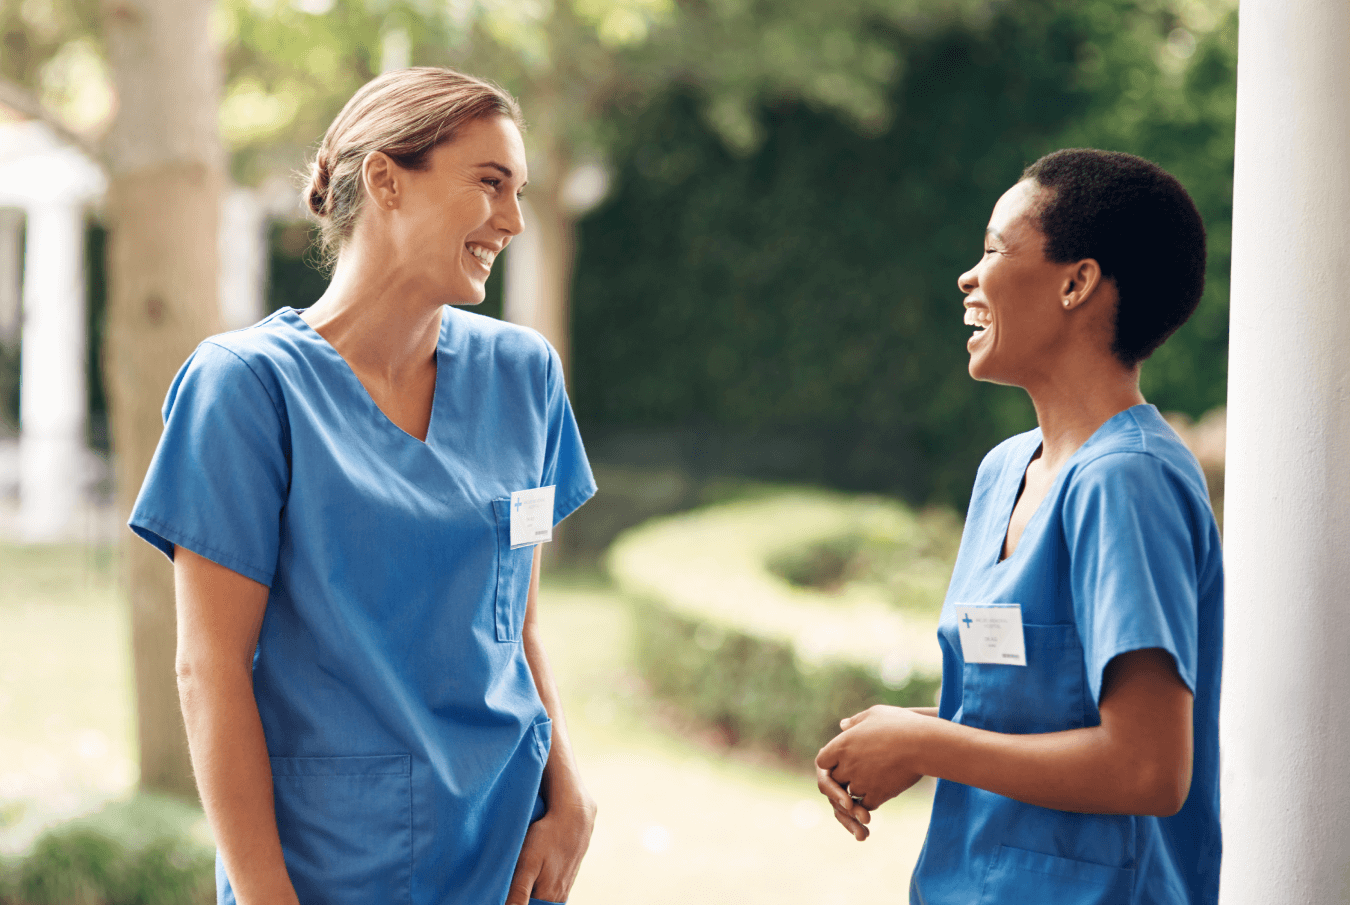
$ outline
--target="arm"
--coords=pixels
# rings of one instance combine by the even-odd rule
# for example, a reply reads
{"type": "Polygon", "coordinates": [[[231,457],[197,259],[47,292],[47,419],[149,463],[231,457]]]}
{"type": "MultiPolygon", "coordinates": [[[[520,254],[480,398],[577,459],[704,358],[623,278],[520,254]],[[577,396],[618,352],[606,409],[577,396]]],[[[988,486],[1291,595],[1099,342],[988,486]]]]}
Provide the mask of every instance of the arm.
{"type": "Polygon", "coordinates": [[[1105,670],[1098,726],[1051,733],[1019,735],[980,730],[890,707],[876,707],[841,722],[844,731],[823,748],[817,758],[818,784],[834,805],[840,821],[860,839],[866,838],[867,814],[854,806],[840,784],[849,784],[853,794],[865,794],[865,807],[875,807],[912,785],[920,775],[931,775],[990,791],[1033,805],[1086,813],[1173,815],[1184,803],[1189,790],[1192,762],[1192,694],[1179,677],[1170,654],[1157,648],[1129,652],[1113,658],[1105,670]]]}
{"type": "Polygon", "coordinates": [[[581,781],[565,725],[560,699],[539,634],[536,615],[540,569],[540,547],[535,547],[522,637],[526,655],[539,695],[552,722],[551,746],[542,781],[542,791],[548,807],[546,815],[531,825],[522,848],[507,900],[507,905],[526,905],[531,895],[548,901],[565,902],[589,844],[597,809],[596,805],[581,781]]]}
{"type": "Polygon", "coordinates": [[[299,905],[285,866],[275,818],[270,763],[252,685],[252,665],[269,588],[178,546],[174,560],[177,607],[177,680],[193,767],[205,811],[239,904],[299,905]]]}

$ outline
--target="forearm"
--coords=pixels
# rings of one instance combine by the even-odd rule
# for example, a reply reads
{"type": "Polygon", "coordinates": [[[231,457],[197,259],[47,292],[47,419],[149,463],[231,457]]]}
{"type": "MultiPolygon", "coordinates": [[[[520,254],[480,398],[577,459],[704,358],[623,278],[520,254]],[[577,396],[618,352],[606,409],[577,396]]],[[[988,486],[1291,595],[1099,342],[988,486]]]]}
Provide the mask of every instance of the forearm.
{"type": "Polygon", "coordinates": [[[1180,770],[1139,755],[1128,739],[1116,737],[1104,726],[1041,734],[1007,734],[977,729],[943,720],[924,721],[922,738],[916,738],[911,761],[914,771],[990,791],[1032,805],[1074,812],[1167,815],[1175,812],[1184,801],[1189,783],[1189,769],[1180,770]]]}
{"type": "Polygon", "coordinates": [[[239,905],[287,905],[298,901],[284,864],[275,816],[271,770],[261,722],[246,669],[235,664],[179,668],[179,688],[192,762],[203,805],[239,905]]]}
{"type": "Polygon", "coordinates": [[[523,636],[525,651],[539,695],[552,723],[550,753],[544,770],[543,789],[546,800],[552,805],[558,800],[589,801],[589,796],[582,784],[566,724],[560,697],[544,647],[532,620],[526,626],[523,636]]]}

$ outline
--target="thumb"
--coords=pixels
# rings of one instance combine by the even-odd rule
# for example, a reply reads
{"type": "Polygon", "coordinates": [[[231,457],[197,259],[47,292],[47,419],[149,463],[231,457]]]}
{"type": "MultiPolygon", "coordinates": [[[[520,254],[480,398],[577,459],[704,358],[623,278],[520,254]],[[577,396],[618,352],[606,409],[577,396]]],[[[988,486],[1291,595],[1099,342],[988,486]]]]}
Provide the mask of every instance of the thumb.
{"type": "Polygon", "coordinates": [[[852,716],[844,718],[840,722],[840,726],[841,730],[846,730],[861,723],[867,718],[869,711],[863,711],[852,716]]]}

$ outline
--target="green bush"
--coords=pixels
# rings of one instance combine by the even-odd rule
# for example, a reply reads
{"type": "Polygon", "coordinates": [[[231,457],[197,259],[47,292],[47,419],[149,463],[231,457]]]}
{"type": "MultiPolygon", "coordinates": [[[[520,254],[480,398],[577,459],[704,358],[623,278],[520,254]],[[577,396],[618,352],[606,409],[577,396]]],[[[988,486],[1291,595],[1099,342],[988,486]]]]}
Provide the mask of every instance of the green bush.
{"type": "Polygon", "coordinates": [[[169,798],[141,794],[127,801],[114,803],[98,813],[48,830],[22,857],[0,866],[0,902],[4,905],[204,905],[214,900],[214,855],[201,830],[201,811],[169,798]]]}
{"type": "Polygon", "coordinates": [[[838,719],[877,703],[911,706],[932,705],[940,680],[940,654],[934,635],[951,560],[939,561],[933,551],[953,554],[960,532],[952,515],[916,514],[896,501],[812,491],[780,491],[652,521],[621,536],[609,553],[609,570],[615,582],[636,604],[636,656],[639,669],[655,693],[670,700],[694,718],[721,728],[732,741],[770,748],[795,759],[809,758],[837,731],[838,719]],[[807,566],[822,548],[842,563],[824,591],[800,579],[817,578],[807,566]],[[881,561],[909,563],[918,578],[880,580],[874,571],[881,561]],[[860,554],[885,550],[887,556],[870,559],[860,554]]]}

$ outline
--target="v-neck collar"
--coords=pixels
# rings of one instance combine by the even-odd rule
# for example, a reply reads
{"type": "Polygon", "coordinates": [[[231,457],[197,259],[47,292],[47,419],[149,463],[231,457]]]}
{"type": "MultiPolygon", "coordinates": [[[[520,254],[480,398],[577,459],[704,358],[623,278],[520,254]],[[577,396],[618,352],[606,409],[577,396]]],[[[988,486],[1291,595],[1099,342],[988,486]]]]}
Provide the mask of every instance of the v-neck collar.
{"type": "Polygon", "coordinates": [[[1122,410],[1106,420],[1073,453],[1060,468],[1054,480],[1025,525],[1016,547],[1008,557],[1002,557],[1013,513],[1023,491],[1026,472],[1043,446],[1043,436],[1038,426],[1027,435],[1029,449],[1015,460],[1021,464],[1019,479],[1011,496],[999,509],[1002,520],[1000,524],[1002,530],[997,536],[994,554],[994,568],[1000,567],[1016,558],[1033,526],[1041,517],[1049,499],[1056,496],[1065,477],[1084,451],[1092,448],[1106,429],[1118,419],[1128,416],[1133,420],[1136,409],[1154,409],[1150,403],[1142,403],[1122,410]]]}
{"type": "Polygon", "coordinates": [[[433,386],[433,397],[425,439],[420,439],[397,425],[375,401],[352,367],[330,342],[320,334],[300,314],[305,309],[285,308],[278,312],[309,342],[317,346],[321,352],[348,381],[356,398],[363,400],[373,421],[384,424],[386,429],[424,447],[430,447],[438,421],[437,416],[438,404],[442,396],[442,380],[445,372],[443,350],[448,321],[447,310],[443,305],[437,336],[437,342],[434,354],[436,371],[433,386]]]}

